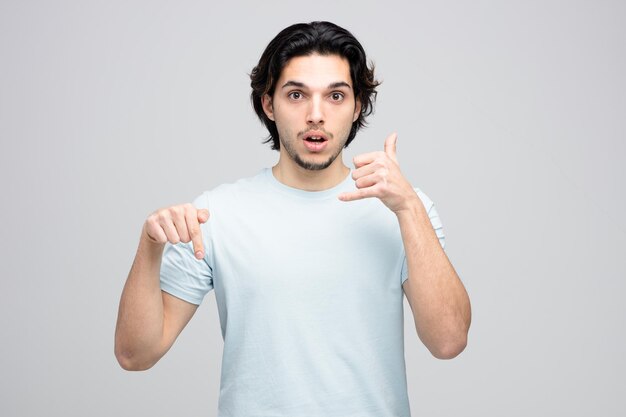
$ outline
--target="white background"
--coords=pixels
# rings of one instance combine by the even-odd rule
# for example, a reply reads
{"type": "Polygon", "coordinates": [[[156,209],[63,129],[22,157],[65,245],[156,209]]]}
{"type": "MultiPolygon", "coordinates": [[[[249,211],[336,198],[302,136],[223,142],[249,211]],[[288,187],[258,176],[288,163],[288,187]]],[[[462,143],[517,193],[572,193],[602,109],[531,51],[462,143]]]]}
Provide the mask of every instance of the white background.
{"type": "Polygon", "coordinates": [[[362,131],[344,154],[347,163],[355,154],[382,149],[385,136],[398,131],[398,159],[405,176],[434,200],[444,225],[448,255],[470,293],[474,315],[467,349],[450,362],[434,359],[417,338],[409,307],[405,300],[406,355],[412,415],[417,416],[625,416],[625,357],[626,199],[624,194],[626,142],[626,3],[619,1],[317,1],[313,2],[103,1],[0,1],[0,158],[1,204],[0,325],[2,329],[0,415],[127,416],[216,415],[222,343],[214,296],[211,292],[170,352],[150,371],[134,373],[121,370],[113,355],[113,337],[119,297],[135,252],[141,227],[148,214],[160,207],[192,200],[203,190],[253,174],[277,161],[278,154],[260,141],[267,135],[250,107],[248,74],[273,36],[291,23],[328,20],[347,28],[361,41],[383,82],[369,128],[362,131]]]}

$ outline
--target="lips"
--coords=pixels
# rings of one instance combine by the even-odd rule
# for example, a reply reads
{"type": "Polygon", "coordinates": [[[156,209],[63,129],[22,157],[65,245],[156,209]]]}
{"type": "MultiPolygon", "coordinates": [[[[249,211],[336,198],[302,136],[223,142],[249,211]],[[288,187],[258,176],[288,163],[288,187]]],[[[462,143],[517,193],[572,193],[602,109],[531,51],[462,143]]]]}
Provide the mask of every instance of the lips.
{"type": "Polygon", "coordinates": [[[319,152],[323,151],[326,147],[328,142],[329,141],[325,140],[317,142],[310,140],[304,140],[304,144],[307,149],[311,152],[319,152]]]}
{"type": "Polygon", "coordinates": [[[328,142],[328,136],[324,132],[318,131],[307,131],[303,136],[303,141],[306,148],[311,152],[319,152],[323,151],[326,147],[328,142]]]}
{"type": "Polygon", "coordinates": [[[316,142],[320,143],[328,140],[328,137],[324,132],[316,130],[312,130],[314,131],[309,131],[304,134],[303,137],[304,141],[316,142]]]}

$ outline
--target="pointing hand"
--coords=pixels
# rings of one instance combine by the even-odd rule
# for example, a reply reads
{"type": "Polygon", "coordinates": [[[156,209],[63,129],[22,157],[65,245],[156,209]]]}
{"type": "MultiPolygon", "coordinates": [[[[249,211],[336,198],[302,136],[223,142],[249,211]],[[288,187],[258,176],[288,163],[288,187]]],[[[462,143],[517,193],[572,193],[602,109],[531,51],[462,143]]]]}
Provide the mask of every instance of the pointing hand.
{"type": "Polygon", "coordinates": [[[149,216],[144,224],[143,232],[151,242],[164,244],[167,242],[174,244],[181,242],[185,243],[192,242],[195,256],[198,260],[204,258],[204,249],[200,225],[208,220],[210,212],[206,209],[198,209],[189,203],[157,210],[149,216]]]}

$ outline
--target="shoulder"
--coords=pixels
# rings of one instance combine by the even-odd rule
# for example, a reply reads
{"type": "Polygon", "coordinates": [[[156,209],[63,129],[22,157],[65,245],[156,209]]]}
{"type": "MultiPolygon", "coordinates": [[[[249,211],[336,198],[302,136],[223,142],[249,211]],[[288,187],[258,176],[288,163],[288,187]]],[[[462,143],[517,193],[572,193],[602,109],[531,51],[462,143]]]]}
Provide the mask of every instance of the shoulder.
{"type": "Polygon", "coordinates": [[[243,198],[247,195],[259,193],[263,190],[264,170],[262,170],[255,175],[238,179],[234,181],[220,184],[210,189],[203,192],[195,198],[194,205],[199,208],[210,208],[211,204],[243,198]]]}

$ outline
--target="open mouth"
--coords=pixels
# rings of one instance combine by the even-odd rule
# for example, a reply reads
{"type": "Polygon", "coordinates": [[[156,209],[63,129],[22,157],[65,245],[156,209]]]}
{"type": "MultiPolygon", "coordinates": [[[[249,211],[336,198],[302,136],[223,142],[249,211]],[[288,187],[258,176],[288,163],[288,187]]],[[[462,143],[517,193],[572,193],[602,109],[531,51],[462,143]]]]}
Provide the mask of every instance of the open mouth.
{"type": "Polygon", "coordinates": [[[326,141],[326,139],[322,137],[318,137],[313,136],[303,139],[306,141],[314,143],[321,143],[326,141]]]}
{"type": "Polygon", "coordinates": [[[327,145],[328,140],[321,136],[310,136],[304,138],[304,144],[307,149],[312,152],[319,152],[325,149],[327,145]]]}

